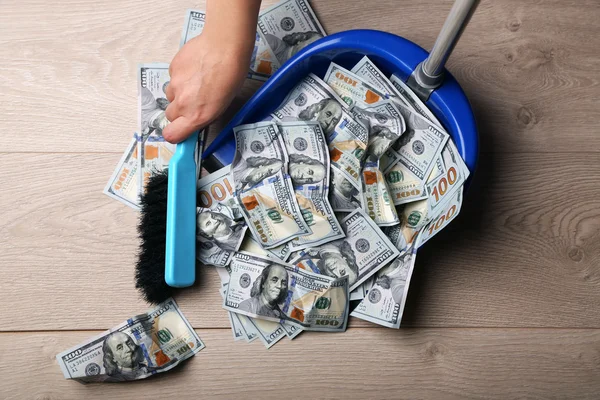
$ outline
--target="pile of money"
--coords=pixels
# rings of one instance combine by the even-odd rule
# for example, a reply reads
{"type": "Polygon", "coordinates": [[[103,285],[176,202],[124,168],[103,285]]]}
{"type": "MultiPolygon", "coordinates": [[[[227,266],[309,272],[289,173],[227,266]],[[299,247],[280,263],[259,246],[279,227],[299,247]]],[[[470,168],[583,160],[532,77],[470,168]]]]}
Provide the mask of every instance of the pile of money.
{"type": "Polygon", "coordinates": [[[282,337],[294,337],[302,331],[317,330],[331,332],[344,330],[349,315],[391,328],[399,328],[418,248],[454,219],[461,209],[463,186],[470,173],[448,134],[418,97],[396,76],[388,78],[365,56],[351,71],[332,63],[324,78],[309,74],[295,86],[277,109],[266,120],[234,128],[237,152],[232,164],[200,180],[198,186],[200,206],[213,210],[229,207],[230,225],[246,223],[249,232],[231,258],[218,263],[222,285],[223,307],[228,311],[235,340],[251,341],[259,337],[268,348],[282,337]],[[360,300],[359,304],[348,314],[350,300],[360,300]]]}
{"type": "Polygon", "coordinates": [[[155,374],[168,371],[206,347],[181,312],[173,299],[168,299],[148,312],[138,315],[107,331],[61,353],[55,357],[66,379],[74,379],[84,382],[114,382],[143,379],[155,374]]]}
{"type": "MultiPolygon", "coordinates": [[[[399,328],[418,248],[451,222],[460,212],[464,184],[470,173],[452,140],[439,121],[413,91],[398,76],[387,76],[366,56],[350,69],[332,62],[322,78],[312,73],[304,77],[266,119],[234,127],[236,151],[232,164],[197,181],[197,258],[200,264],[216,267],[221,279],[220,293],[228,313],[234,340],[261,341],[268,349],[284,337],[294,338],[302,331],[344,332],[350,316],[393,328],[399,328]],[[360,302],[350,311],[350,301],[360,302]]],[[[169,80],[167,64],[142,64],[138,69],[139,111],[139,134],[135,134],[104,192],[135,208],[149,175],[166,167],[174,149],[160,134],[168,122],[163,114],[167,104],[164,92],[169,80]]],[[[284,0],[260,13],[249,78],[264,80],[301,49],[326,34],[306,0],[284,0]]],[[[180,45],[202,33],[206,16],[203,11],[188,10],[180,45]]],[[[197,152],[203,147],[201,134],[197,152]]]]}

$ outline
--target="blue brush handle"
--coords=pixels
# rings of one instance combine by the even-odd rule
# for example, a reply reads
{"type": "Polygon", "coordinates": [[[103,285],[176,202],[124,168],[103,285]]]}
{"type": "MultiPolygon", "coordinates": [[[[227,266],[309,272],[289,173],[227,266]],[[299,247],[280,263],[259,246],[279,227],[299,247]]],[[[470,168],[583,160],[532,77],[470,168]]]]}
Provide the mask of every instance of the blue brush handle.
{"type": "Polygon", "coordinates": [[[196,212],[196,174],[195,151],[198,138],[198,131],[177,145],[175,153],[169,162],[168,177],[165,264],[165,280],[168,285],[174,287],[184,287],[191,286],[195,280],[196,212]]]}

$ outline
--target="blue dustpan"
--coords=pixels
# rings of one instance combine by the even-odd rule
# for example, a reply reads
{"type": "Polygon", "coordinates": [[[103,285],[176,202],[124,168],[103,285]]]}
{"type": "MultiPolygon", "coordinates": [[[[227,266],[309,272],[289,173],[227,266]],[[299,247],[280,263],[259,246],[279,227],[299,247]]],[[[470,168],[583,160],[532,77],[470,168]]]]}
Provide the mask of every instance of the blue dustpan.
{"type": "Polygon", "coordinates": [[[277,109],[285,97],[297,83],[312,72],[323,79],[331,61],[350,70],[364,55],[368,56],[385,75],[394,74],[408,83],[425,100],[427,105],[444,126],[452,138],[472,175],[475,170],[479,148],[479,142],[475,120],[471,106],[461,87],[451,74],[443,69],[443,65],[449,55],[477,2],[458,0],[449,15],[431,54],[429,61],[436,55],[435,66],[430,66],[430,71],[438,72],[433,76],[423,72],[424,62],[430,54],[418,45],[399,36],[384,32],[372,30],[354,30],[337,33],[323,38],[306,47],[283,65],[248,101],[211,144],[202,155],[204,166],[210,173],[232,163],[235,150],[235,141],[233,135],[233,128],[239,125],[259,121],[277,109]],[[428,78],[437,79],[441,86],[435,87],[437,82],[426,82],[428,78]]]}
{"type": "MultiPolygon", "coordinates": [[[[235,153],[234,126],[260,121],[277,109],[286,96],[298,82],[311,73],[323,78],[330,63],[334,62],[350,70],[365,54],[387,75],[394,74],[405,81],[423,99],[451,136],[470,171],[472,177],[477,163],[479,144],[475,120],[470,104],[458,82],[443,68],[444,64],[476,6],[478,0],[457,0],[450,13],[430,54],[418,45],[399,36],[375,30],[350,30],[324,37],[303,49],[281,67],[254,95],[234,117],[202,155],[203,165],[210,173],[232,163],[235,153]]],[[[194,275],[195,255],[189,251],[188,245],[174,258],[180,261],[180,265],[165,265],[170,286],[188,286],[194,275]],[[183,263],[182,258],[190,259],[183,263]]],[[[167,232],[167,250],[177,252],[177,239],[189,234],[189,225],[185,234],[174,223],[167,232]]],[[[189,203],[189,208],[195,210],[195,192],[192,196],[187,189],[189,203]]],[[[178,191],[179,183],[174,182],[169,188],[169,202],[173,191],[178,191]]],[[[182,144],[192,146],[191,140],[182,144]]],[[[195,213],[190,221],[195,224],[195,213]]],[[[184,201],[183,196],[178,196],[180,202],[184,201]]],[[[176,207],[169,207],[175,214],[176,207]]]]}

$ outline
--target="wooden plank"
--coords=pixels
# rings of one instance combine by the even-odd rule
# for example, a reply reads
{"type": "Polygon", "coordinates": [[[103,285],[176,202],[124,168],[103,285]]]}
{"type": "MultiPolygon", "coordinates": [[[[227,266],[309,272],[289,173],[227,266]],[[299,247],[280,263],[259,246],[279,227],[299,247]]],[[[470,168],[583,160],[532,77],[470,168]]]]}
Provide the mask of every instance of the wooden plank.
{"type": "MultiPolygon", "coordinates": [[[[485,155],[459,218],[419,253],[404,318],[405,325],[427,327],[451,326],[494,327],[600,327],[600,199],[597,182],[600,177],[600,154],[586,153],[575,156],[571,154],[543,154],[485,155]]],[[[100,193],[119,156],[112,154],[2,154],[3,173],[0,177],[0,209],[4,211],[0,224],[0,280],[3,284],[0,301],[10,313],[0,313],[0,330],[73,329],[106,329],[146,309],[134,288],[133,279],[137,240],[135,228],[138,213],[100,193]]],[[[202,270],[199,287],[183,290],[177,299],[193,325],[199,328],[229,326],[217,290],[219,285],[215,270],[202,270]]]]}
{"type": "Polygon", "coordinates": [[[259,343],[234,343],[228,330],[198,330],[199,334],[208,346],[183,366],[136,384],[82,384],[65,380],[55,359],[56,354],[92,336],[97,332],[59,332],[0,334],[0,349],[3,399],[38,398],[87,399],[176,398],[180,399],[217,398],[362,398],[474,399],[487,398],[564,398],[595,399],[600,388],[599,356],[600,330],[496,329],[403,329],[399,331],[362,328],[350,330],[344,334],[304,333],[292,341],[285,339],[268,351],[259,343]]]}
{"type": "MultiPolygon", "coordinates": [[[[99,7],[96,1],[76,0],[54,4],[50,13],[45,0],[30,0],[25,8],[21,2],[0,2],[0,90],[7,99],[0,121],[18,139],[5,142],[3,152],[122,152],[136,128],[136,67],[139,62],[158,61],[169,62],[177,50],[185,10],[191,6],[203,8],[205,2],[168,1],[147,0],[142,13],[138,2],[107,0],[99,7]]],[[[481,132],[482,148],[486,151],[511,153],[515,151],[599,151],[600,139],[596,132],[600,111],[597,106],[600,90],[596,68],[597,50],[600,46],[600,4],[596,1],[562,1],[523,2],[519,0],[503,0],[481,4],[450,60],[449,69],[461,82],[473,105],[481,132]]],[[[451,1],[430,0],[399,3],[393,0],[366,2],[360,0],[312,0],[312,4],[328,33],[357,28],[369,28],[385,30],[404,36],[430,50],[451,5],[451,1]]],[[[261,84],[249,81],[228,112],[211,130],[212,137],[261,84]]],[[[263,7],[271,5],[274,1],[264,1],[263,7]]]]}

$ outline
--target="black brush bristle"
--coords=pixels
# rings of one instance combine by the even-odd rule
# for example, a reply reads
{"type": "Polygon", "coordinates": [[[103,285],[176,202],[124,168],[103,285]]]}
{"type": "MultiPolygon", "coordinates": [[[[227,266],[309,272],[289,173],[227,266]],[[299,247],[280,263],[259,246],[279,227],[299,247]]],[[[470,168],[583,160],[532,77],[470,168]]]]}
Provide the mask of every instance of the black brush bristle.
{"type": "Polygon", "coordinates": [[[141,214],[138,229],[140,241],[140,247],[135,276],[136,286],[146,301],[156,304],[162,302],[172,295],[173,289],[164,281],[165,266],[166,225],[167,207],[168,171],[164,170],[151,176],[147,184],[145,193],[141,197],[141,214]]]}

